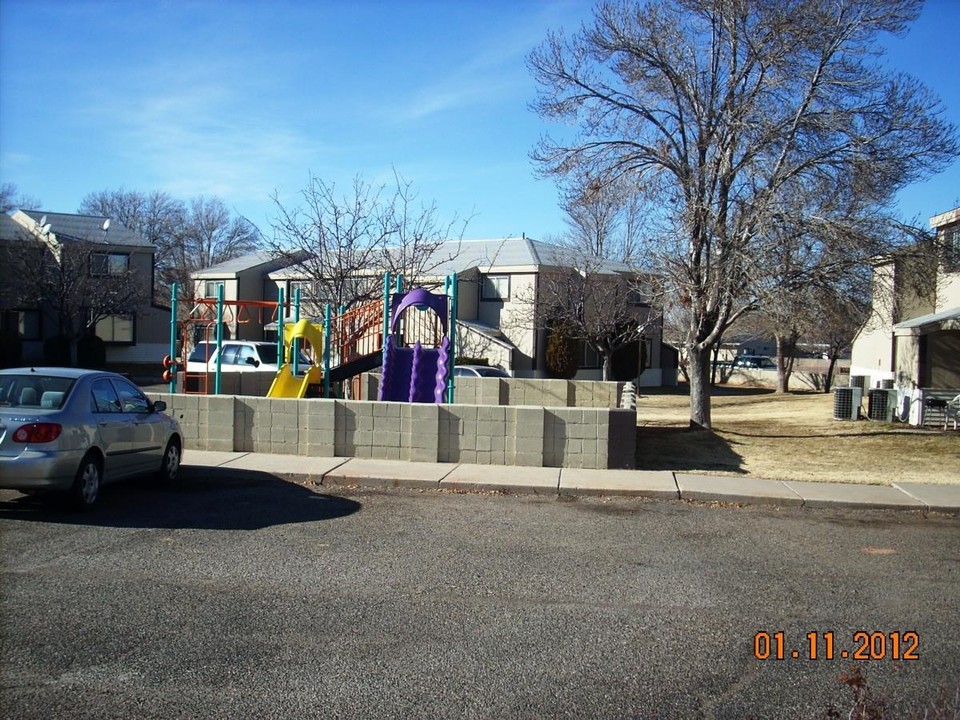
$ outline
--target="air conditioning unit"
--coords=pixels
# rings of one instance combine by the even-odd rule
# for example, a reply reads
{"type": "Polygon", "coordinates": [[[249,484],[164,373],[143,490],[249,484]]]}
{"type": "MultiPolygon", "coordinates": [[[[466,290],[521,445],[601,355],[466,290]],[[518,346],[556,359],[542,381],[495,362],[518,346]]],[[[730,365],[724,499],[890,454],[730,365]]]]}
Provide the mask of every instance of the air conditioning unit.
{"type": "Polygon", "coordinates": [[[841,387],[834,390],[834,414],[833,416],[835,420],[858,420],[859,416],[863,389],[856,387],[841,387]]]}
{"type": "Polygon", "coordinates": [[[862,390],[865,388],[867,380],[867,376],[857,375],[851,375],[849,381],[849,385],[854,388],[858,388],[862,390]]]}
{"type": "Polygon", "coordinates": [[[875,388],[868,391],[868,403],[867,417],[873,421],[877,421],[892,422],[896,408],[897,400],[897,391],[888,389],[879,388],[875,388]]]}

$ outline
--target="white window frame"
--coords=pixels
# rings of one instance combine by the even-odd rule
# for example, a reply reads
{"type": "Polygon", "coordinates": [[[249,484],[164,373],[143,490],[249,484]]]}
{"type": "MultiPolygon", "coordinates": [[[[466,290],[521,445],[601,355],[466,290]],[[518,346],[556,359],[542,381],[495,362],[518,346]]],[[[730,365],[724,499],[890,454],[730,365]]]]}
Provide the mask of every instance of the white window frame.
{"type": "Polygon", "coordinates": [[[481,282],[481,300],[486,301],[510,301],[511,280],[511,276],[507,274],[483,274],[481,282]]]}
{"type": "Polygon", "coordinates": [[[136,318],[134,313],[118,313],[99,319],[94,328],[94,333],[107,344],[116,345],[134,345],[136,340],[136,318]],[[129,335],[129,339],[117,339],[118,331],[117,322],[130,323],[126,328],[120,326],[124,330],[128,330],[129,335]]]}
{"type": "Polygon", "coordinates": [[[130,270],[130,255],[125,253],[97,252],[90,255],[90,275],[94,277],[116,277],[124,274],[130,270]],[[94,267],[103,261],[103,268],[94,267]]]}

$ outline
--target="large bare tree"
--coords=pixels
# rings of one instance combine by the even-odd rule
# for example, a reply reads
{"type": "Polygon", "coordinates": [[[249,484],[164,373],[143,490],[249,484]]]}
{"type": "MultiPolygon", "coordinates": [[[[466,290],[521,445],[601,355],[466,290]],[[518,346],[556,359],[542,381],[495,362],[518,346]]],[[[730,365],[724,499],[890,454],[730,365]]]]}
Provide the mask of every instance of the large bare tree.
{"type": "Polygon", "coordinates": [[[642,232],[642,208],[636,188],[621,179],[606,183],[587,172],[573,172],[565,175],[560,179],[561,205],[568,231],[558,239],[561,244],[572,249],[579,255],[623,263],[630,263],[636,260],[642,232]]]}
{"type": "Polygon", "coordinates": [[[602,360],[602,380],[612,380],[613,357],[616,352],[640,341],[646,331],[659,317],[649,304],[649,294],[642,289],[642,279],[630,272],[614,272],[604,260],[583,256],[568,256],[571,267],[542,273],[539,280],[539,304],[543,311],[543,320],[551,332],[559,328],[566,337],[590,347],[602,360]]]}
{"type": "MultiPolygon", "coordinates": [[[[645,258],[668,278],[683,312],[683,337],[690,379],[690,426],[710,428],[710,349],[737,318],[760,305],[775,286],[771,254],[777,243],[770,229],[780,222],[816,221],[823,227],[817,241],[837,247],[817,254],[836,272],[843,263],[861,263],[879,237],[894,237],[875,227],[864,236],[868,221],[887,223],[879,209],[903,186],[944,168],[959,153],[955,128],[941,118],[941,102],[916,79],[887,70],[879,61],[877,39],[883,33],[904,33],[921,8],[920,0],[783,0],[653,0],[642,4],[626,0],[599,4],[592,22],[571,36],[553,32],[529,57],[529,65],[541,91],[533,106],[543,118],[577,126],[575,136],[545,137],[532,154],[544,174],[561,175],[587,168],[601,180],[625,179],[641,191],[659,228],[643,247],[645,258]],[[813,193],[861,199],[824,218],[808,214],[812,203],[783,202],[783,198],[813,193]],[[806,217],[786,219],[794,207],[802,207],[806,217]]],[[[796,284],[823,268],[815,262],[791,275],[796,284]]]]}
{"type": "Polygon", "coordinates": [[[274,234],[270,246],[277,255],[287,259],[295,271],[312,283],[315,302],[328,302],[335,308],[348,308],[376,297],[382,292],[382,272],[387,271],[403,275],[408,285],[415,285],[430,277],[439,265],[452,258],[450,252],[443,254],[440,247],[447,241],[460,239],[467,222],[455,218],[446,224],[439,220],[435,204],[420,203],[409,182],[395,171],[393,187],[372,185],[357,175],[346,192],[339,192],[335,183],[311,175],[308,186],[300,192],[300,204],[284,204],[276,193],[273,198],[277,213],[272,223],[274,234]]]}
{"type": "Polygon", "coordinates": [[[445,222],[440,217],[435,201],[428,203],[422,202],[412,187],[412,182],[404,179],[398,172],[394,170],[394,186],[386,207],[385,217],[389,231],[378,262],[380,268],[393,274],[403,276],[407,288],[434,282],[437,269],[443,264],[455,258],[459,252],[463,234],[469,222],[469,217],[461,218],[455,214],[451,220],[445,222]]]}
{"type": "Polygon", "coordinates": [[[186,203],[160,191],[146,193],[121,189],[91,193],[83,199],[78,212],[114,218],[156,247],[155,261],[157,286],[154,291],[164,300],[168,299],[170,285],[176,281],[186,307],[193,299],[194,287],[190,277],[193,272],[262,248],[262,240],[256,227],[244,218],[232,215],[221,198],[200,196],[186,203]]]}
{"type": "Polygon", "coordinates": [[[538,304],[545,310],[540,316],[550,332],[560,332],[569,339],[586,345],[602,358],[602,379],[612,379],[612,363],[615,352],[639,341],[648,327],[660,317],[651,307],[653,291],[650,276],[636,273],[628,263],[634,259],[640,222],[635,190],[622,182],[604,183],[587,173],[570,173],[561,183],[561,205],[569,231],[557,239],[562,248],[566,268],[543,273],[538,284],[538,304]]]}

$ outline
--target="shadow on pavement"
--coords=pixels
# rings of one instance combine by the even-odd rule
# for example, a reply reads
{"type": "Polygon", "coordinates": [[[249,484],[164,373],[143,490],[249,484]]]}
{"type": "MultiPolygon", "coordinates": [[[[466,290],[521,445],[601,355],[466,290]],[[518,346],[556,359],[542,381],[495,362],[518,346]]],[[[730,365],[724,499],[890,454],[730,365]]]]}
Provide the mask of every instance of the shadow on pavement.
{"type": "Polygon", "coordinates": [[[184,466],[180,482],[170,486],[160,486],[148,478],[111,484],[103,488],[97,506],[88,512],[77,512],[68,508],[63,498],[58,496],[25,496],[4,492],[0,504],[0,518],[65,524],[124,528],[169,529],[254,530],[286,524],[324,521],[352,515],[363,507],[358,501],[315,492],[309,487],[290,482],[264,472],[184,466]]]}

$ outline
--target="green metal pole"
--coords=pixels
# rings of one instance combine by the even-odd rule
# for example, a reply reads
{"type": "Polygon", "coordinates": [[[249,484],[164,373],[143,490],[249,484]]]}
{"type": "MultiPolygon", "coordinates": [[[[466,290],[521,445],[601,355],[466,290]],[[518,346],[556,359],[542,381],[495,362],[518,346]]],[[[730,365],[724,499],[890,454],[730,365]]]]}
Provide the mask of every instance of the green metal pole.
{"type": "Polygon", "coordinates": [[[217,352],[215,370],[215,379],[214,394],[219,395],[221,391],[222,346],[223,342],[223,316],[224,294],[224,284],[220,283],[217,287],[217,329],[216,333],[217,343],[217,352]]]}
{"type": "Polygon", "coordinates": [[[277,345],[277,349],[278,367],[284,363],[284,315],[285,311],[284,304],[284,290],[282,287],[278,289],[278,302],[277,325],[278,334],[277,345]]]}
{"type": "MultiPolygon", "coordinates": [[[[298,361],[299,351],[299,339],[295,338],[292,344],[292,371],[294,376],[298,375],[299,365],[298,361]]],[[[297,287],[294,294],[294,322],[297,323],[300,319],[300,307],[301,289],[297,287]]]]}
{"type": "Polygon", "coordinates": [[[386,356],[386,345],[390,330],[390,289],[391,281],[390,272],[385,272],[384,277],[383,304],[383,311],[384,317],[383,324],[382,347],[382,364],[385,364],[386,356]]]}
{"type": "MultiPolygon", "coordinates": [[[[178,313],[178,287],[177,283],[173,283],[171,289],[171,295],[170,350],[169,354],[171,358],[175,360],[177,356],[177,331],[178,323],[177,319],[178,313]]],[[[172,394],[176,392],[177,376],[175,371],[169,385],[169,392],[172,394]]]]}
{"type": "Polygon", "coordinates": [[[451,298],[450,307],[449,335],[450,339],[450,350],[448,376],[448,403],[453,405],[455,392],[454,371],[454,367],[456,362],[457,330],[458,298],[458,290],[457,273],[452,273],[450,277],[451,298]]]}
{"type": "Polygon", "coordinates": [[[329,399],[331,390],[330,371],[331,360],[330,353],[330,346],[332,338],[331,325],[331,311],[330,304],[326,303],[324,309],[324,335],[323,358],[323,377],[324,397],[329,399]]]}

